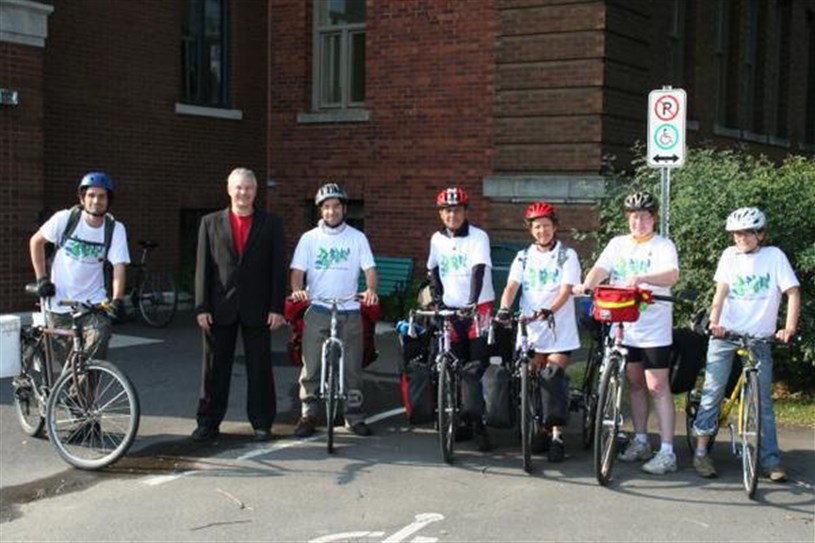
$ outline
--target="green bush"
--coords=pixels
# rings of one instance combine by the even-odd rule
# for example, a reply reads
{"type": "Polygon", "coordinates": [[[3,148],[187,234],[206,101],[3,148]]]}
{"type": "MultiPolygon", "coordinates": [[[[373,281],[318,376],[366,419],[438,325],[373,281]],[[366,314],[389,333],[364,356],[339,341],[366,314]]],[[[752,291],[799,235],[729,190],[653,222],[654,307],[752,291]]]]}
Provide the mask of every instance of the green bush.
{"type": "MultiPolygon", "coordinates": [[[[714,291],[713,275],[721,253],[733,241],[724,229],[726,217],[736,208],[750,206],[759,207],[768,216],[768,229],[764,244],[778,246],[787,254],[801,284],[802,308],[799,324],[800,341],[788,349],[776,349],[776,374],[787,383],[792,390],[811,389],[815,383],[813,368],[815,364],[815,159],[791,155],[779,166],[762,157],[757,158],[740,150],[689,149],[685,166],[671,171],[671,194],[669,212],[669,236],[676,244],[680,260],[680,281],[673,291],[690,290],[699,295],[693,304],[677,304],[674,321],[683,325],[696,311],[708,308],[714,291]]],[[[622,210],[622,202],[626,194],[636,190],[648,190],[656,196],[660,194],[660,170],[647,167],[642,149],[637,149],[636,156],[644,157],[633,164],[632,175],[616,175],[609,183],[608,197],[597,206],[601,228],[596,234],[596,254],[583,266],[587,271],[609,239],[628,230],[622,210]]],[[[786,302],[780,312],[781,324],[786,313],[786,302]]]]}

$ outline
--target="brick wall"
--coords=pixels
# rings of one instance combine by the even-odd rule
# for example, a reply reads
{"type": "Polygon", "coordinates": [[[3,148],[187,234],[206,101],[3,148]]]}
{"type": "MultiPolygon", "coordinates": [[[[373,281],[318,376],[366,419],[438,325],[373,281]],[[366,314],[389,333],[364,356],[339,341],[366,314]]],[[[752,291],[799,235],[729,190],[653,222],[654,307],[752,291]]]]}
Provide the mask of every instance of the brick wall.
{"type": "Polygon", "coordinates": [[[299,0],[274,0],[269,4],[270,34],[276,37],[270,48],[269,174],[279,185],[270,196],[270,206],[285,216],[292,246],[307,227],[314,193],[324,179],[333,179],[344,185],[352,198],[365,200],[365,229],[376,254],[415,257],[418,270],[424,268],[430,234],[441,224],[434,208],[435,193],[448,184],[461,184],[472,194],[471,220],[478,225],[486,219],[487,203],[481,195],[481,179],[492,170],[495,16],[494,1],[433,1],[368,2],[366,36],[366,106],[371,120],[360,123],[297,124],[297,113],[310,112],[311,48],[310,2],[299,0]]]}
{"type": "Polygon", "coordinates": [[[228,204],[225,179],[232,168],[239,165],[254,169],[260,178],[261,194],[265,193],[266,67],[266,4],[262,2],[231,2],[231,44],[232,108],[242,111],[243,120],[235,120],[177,114],[174,109],[181,96],[181,45],[185,3],[160,0],[115,3],[105,10],[94,0],[53,1],[55,9],[49,20],[50,33],[45,52],[45,171],[46,195],[42,205],[51,212],[75,203],[77,182],[87,170],[105,169],[118,183],[113,213],[127,225],[132,258],[137,257],[137,239],[156,239],[161,245],[154,255],[157,266],[190,274],[189,262],[195,251],[194,238],[181,236],[181,210],[222,208],[228,204]],[[183,261],[188,269],[180,270],[183,261]]]}
{"type": "Polygon", "coordinates": [[[34,279],[29,257],[28,240],[36,226],[43,192],[43,83],[42,79],[43,49],[39,47],[5,42],[0,42],[0,81],[3,88],[18,91],[19,105],[0,105],[0,312],[33,307],[30,300],[23,298],[23,286],[34,279]]]}

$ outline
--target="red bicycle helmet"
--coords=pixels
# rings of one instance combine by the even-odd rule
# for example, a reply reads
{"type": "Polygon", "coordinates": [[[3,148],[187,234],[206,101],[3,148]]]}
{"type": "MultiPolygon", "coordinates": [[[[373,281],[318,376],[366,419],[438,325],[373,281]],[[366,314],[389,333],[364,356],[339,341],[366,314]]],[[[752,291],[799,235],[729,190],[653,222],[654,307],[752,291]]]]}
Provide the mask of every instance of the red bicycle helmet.
{"type": "Polygon", "coordinates": [[[525,220],[530,221],[544,217],[549,217],[553,222],[556,218],[556,212],[554,206],[544,201],[540,201],[531,203],[528,207],[525,214],[525,220]]]}
{"type": "Polygon", "coordinates": [[[439,192],[436,198],[436,206],[440,208],[459,206],[467,206],[469,202],[469,195],[460,187],[449,187],[439,192]]]}

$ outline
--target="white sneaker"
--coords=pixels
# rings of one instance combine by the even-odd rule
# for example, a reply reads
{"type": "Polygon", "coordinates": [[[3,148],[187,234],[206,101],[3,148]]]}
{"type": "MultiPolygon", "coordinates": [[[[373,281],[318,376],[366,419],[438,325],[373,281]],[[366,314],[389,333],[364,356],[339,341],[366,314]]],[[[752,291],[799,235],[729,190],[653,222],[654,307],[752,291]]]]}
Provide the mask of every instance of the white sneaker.
{"type": "Polygon", "coordinates": [[[676,455],[672,453],[660,451],[649,461],[644,464],[641,469],[648,473],[656,475],[662,475],[671,472],[677,471],[677,464],[676,455]]]}
{"type": "Polygon", "coordinates": [[[651,449],[648,443],[643,443],[635,439],[632,439],[624,451],[618,454],[618,459],[627,462],[632,462],[640,460],[648,460],[652,455],[651,449]]]}

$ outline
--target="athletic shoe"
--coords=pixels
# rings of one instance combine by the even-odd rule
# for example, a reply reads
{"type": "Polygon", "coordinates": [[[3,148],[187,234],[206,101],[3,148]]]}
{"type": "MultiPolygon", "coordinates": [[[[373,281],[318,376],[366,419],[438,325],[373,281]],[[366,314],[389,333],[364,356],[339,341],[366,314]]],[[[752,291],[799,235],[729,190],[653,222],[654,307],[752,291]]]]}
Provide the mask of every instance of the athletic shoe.
{"type": "Polygon", "coordinates": [[[709,455],[699,456],[694,456],[693,464],[697,474],[704,478],[717,478],[717,473],[713,464],[712,460],[709,455]]]}
{"type": "Polygon", "coordinates": [[[677,464],[676,455],[672,453],[660,451],[650,460],[644,464],[641,469],[648,473],[656,475],[662,475],[671,472],[677,471],[677,464]]]}
{"type": "Polygon", "coordinates": [[[219,431],[218,427],[209,426],[205,425],[200,425],[192,432],[191,438],[194,442],[198,442],[200,443],[212,441],[216,439],[219,435],[219,431]]]}
{"type": "Polygon", "coordinates": [[[618,454],[618,459],[625,462],[631,462],[650,459],[652,455],[651,449],[648,443],[643,443],[633,438],[629,443],[625,450],[618,454]]]}
{"type": "Polygon", "coordinates": [[[293,433],[295,437],[304,438],[312,436],[315,432],[317,424],[317,420],[316,417],[309,415],[303,415],[298,421],[293,433]]]}
{"type": "Polygon", "coordinates": [[[776,466],[765,471],[764,475],[771,481],[778,483],[782,483],[787,481],[787,476],[785,470],[780,466],[776,466]]]}
{"type": "Polygon", "coordinates": [[[355,423],[348,426],[347,427],[352,433],[358,436],[365,437],[372,435],[372,431],[368,425],[364,421],[360,421],[355,423]]]}
{"type": "Polygon", "coordinates": [[[473,425],[473,437],[478,451],[483,452],[489,451],[492,447],[486,428],[483,423],[479,422],[473,425]]]}

